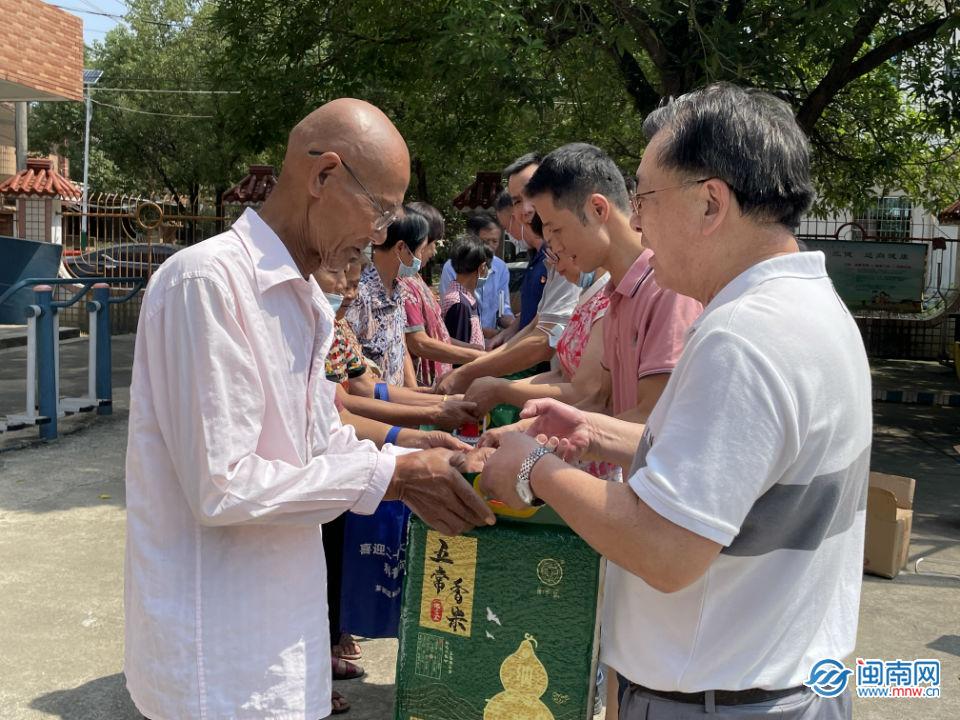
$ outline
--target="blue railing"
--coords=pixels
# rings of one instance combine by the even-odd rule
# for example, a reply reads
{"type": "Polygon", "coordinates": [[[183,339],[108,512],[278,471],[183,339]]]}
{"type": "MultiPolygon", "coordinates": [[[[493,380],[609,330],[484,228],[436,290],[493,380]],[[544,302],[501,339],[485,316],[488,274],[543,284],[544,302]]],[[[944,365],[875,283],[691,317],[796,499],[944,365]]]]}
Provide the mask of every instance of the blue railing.
{"type": "Polygon", "coordinates": [[[28,278],[19,281],[0,295],[0,306],[21,289],[33,288],[36,302],[26,307],[27,340],[26,412],[22,415],[7,416],[6,429],[11,430],[37,425],[41,439],[56,439],[58,432],[58,419],[62,414],[95,410],[100,416],[112,413],[112,372],[110,306],[128,301],[143,288],[146,279],[133,277],[95,277],[82,279],[62,278],[28,278]],[[93,298],[86,303],[89,314],[89,355],[87,396],[80,398],[61,398],[59,392],[59,330],[58,311],[75,304],[90,292],[93,298]],[[57,301],[53,300],[54,286],[81,286],[70,298],[57,301]],[[131,287],[125,295],[111,297],[111,286],[131,287]]]}

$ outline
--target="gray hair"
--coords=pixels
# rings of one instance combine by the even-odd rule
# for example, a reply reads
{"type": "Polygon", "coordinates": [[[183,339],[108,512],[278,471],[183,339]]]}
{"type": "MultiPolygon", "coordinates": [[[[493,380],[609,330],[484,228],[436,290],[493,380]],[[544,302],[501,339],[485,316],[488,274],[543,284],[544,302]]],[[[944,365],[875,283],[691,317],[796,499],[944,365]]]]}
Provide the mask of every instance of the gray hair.
{"type": "Polygon", "coordinates": [[[789,105],[768,93],[727,83],[715,83],[670,101],[645,117],[643,129],[648,141],[665,130],[667,138],[657,158],[660,166],[699,176],[720,178],[731,188],[743,213],[794,228],[813,200],[814,190],[810,175],[810,151],[807,139],[797,123],[789,105]]]}

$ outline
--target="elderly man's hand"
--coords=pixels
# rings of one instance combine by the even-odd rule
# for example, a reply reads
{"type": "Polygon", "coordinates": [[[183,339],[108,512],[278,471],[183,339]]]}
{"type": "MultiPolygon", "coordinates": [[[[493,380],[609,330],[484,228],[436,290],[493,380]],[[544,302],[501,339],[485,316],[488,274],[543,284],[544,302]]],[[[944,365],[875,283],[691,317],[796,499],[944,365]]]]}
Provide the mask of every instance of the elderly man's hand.
{"type": "Polygon", "coordinates": [[[590,424],[588,414],[576,408],[553,399],[529,400],[521,410],[521,418],[533,421],[526,429],[527,434],[537,438],[540,442],[545,444],[549,442],[556,447],[556,452],[565,462],[572,462],[581,459],[589,452],[593,439],[593,430],[590,424]]]}
{"type": "Polygon", "coordinates": [[[515,509],[521,509],[529,507],[520,498],[516,491],[516,482],[522,463],[540,444],[533,438],[522,433],[512,432],[501,436],[499,449],[487,460],[480,481],[481,488],[488,498],[498,500],[515,509]]]}
{"type": "Polygon", "coordinates": [[[501,378],[493,377],[481,377],[472,382],[464,395],[464,399],[475,403],[478,416],[482,417],[501,402],[499,394],[509,381],[501,378]]]}
{"type": "Polygon", "coordinates": [[[495,517],[490,509],[458,471],[450,464],[457,454],[449,450],[439,448],[397,456],[394,475],[384,499],[400,499],[429,526],[446,535],[456,535],[467,531],[479,525],[491,525],[495,523],[495,517]]]}

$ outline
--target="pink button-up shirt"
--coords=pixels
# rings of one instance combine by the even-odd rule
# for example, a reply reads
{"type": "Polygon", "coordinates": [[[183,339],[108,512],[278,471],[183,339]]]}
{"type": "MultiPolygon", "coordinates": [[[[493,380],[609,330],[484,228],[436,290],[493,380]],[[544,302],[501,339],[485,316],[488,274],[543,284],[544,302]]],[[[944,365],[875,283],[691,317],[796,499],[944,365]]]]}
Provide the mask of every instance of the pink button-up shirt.
{"type": "Polygon", "coordinates": [[[330,714],[331,666],[326,597],[326,574],[320,525],[347,510],[369,514],[379,505],[394,470],[396,460],[340,423],[335,404],[335,386],[325,379],[324,360],[332,340],[334,316],[315,280],[302,278],[285,246],[256,213],[248,209],[229,231],[176,254],[153,276],[142,305],[134,362],[126,469],[127,531],[125,582],[126,643],[124,668],[131,696],[141,712],[153,720],[252,718],[315,720],[330,714]]]}
{"type": "Polygon", "coordinates": [[[671,372],[682,354],[686,330],[702,312],[702,305],[693,299],[662,288],[656,283],[649,261],[653,251],[644,250],[617,285],[609,284],[610,302],[604,325],[604,344],[602,365],[611,372],[613,414],[618,415],[637,407],[638,401],[637,385],[640,379],[649,375],[671,372]]]}

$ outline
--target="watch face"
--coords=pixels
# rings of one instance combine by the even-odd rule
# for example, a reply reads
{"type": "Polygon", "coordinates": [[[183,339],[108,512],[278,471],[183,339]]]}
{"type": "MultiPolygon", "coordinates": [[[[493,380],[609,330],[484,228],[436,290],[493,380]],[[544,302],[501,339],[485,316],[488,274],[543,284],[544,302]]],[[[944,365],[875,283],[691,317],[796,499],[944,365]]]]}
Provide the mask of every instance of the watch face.
{"type": "Polygon", "coordinates": [[[521,500],[528,505],[532,503],[533,497],[528,485],[522,483],[518,483],[517,488],[517,492],[521,500]]]}

